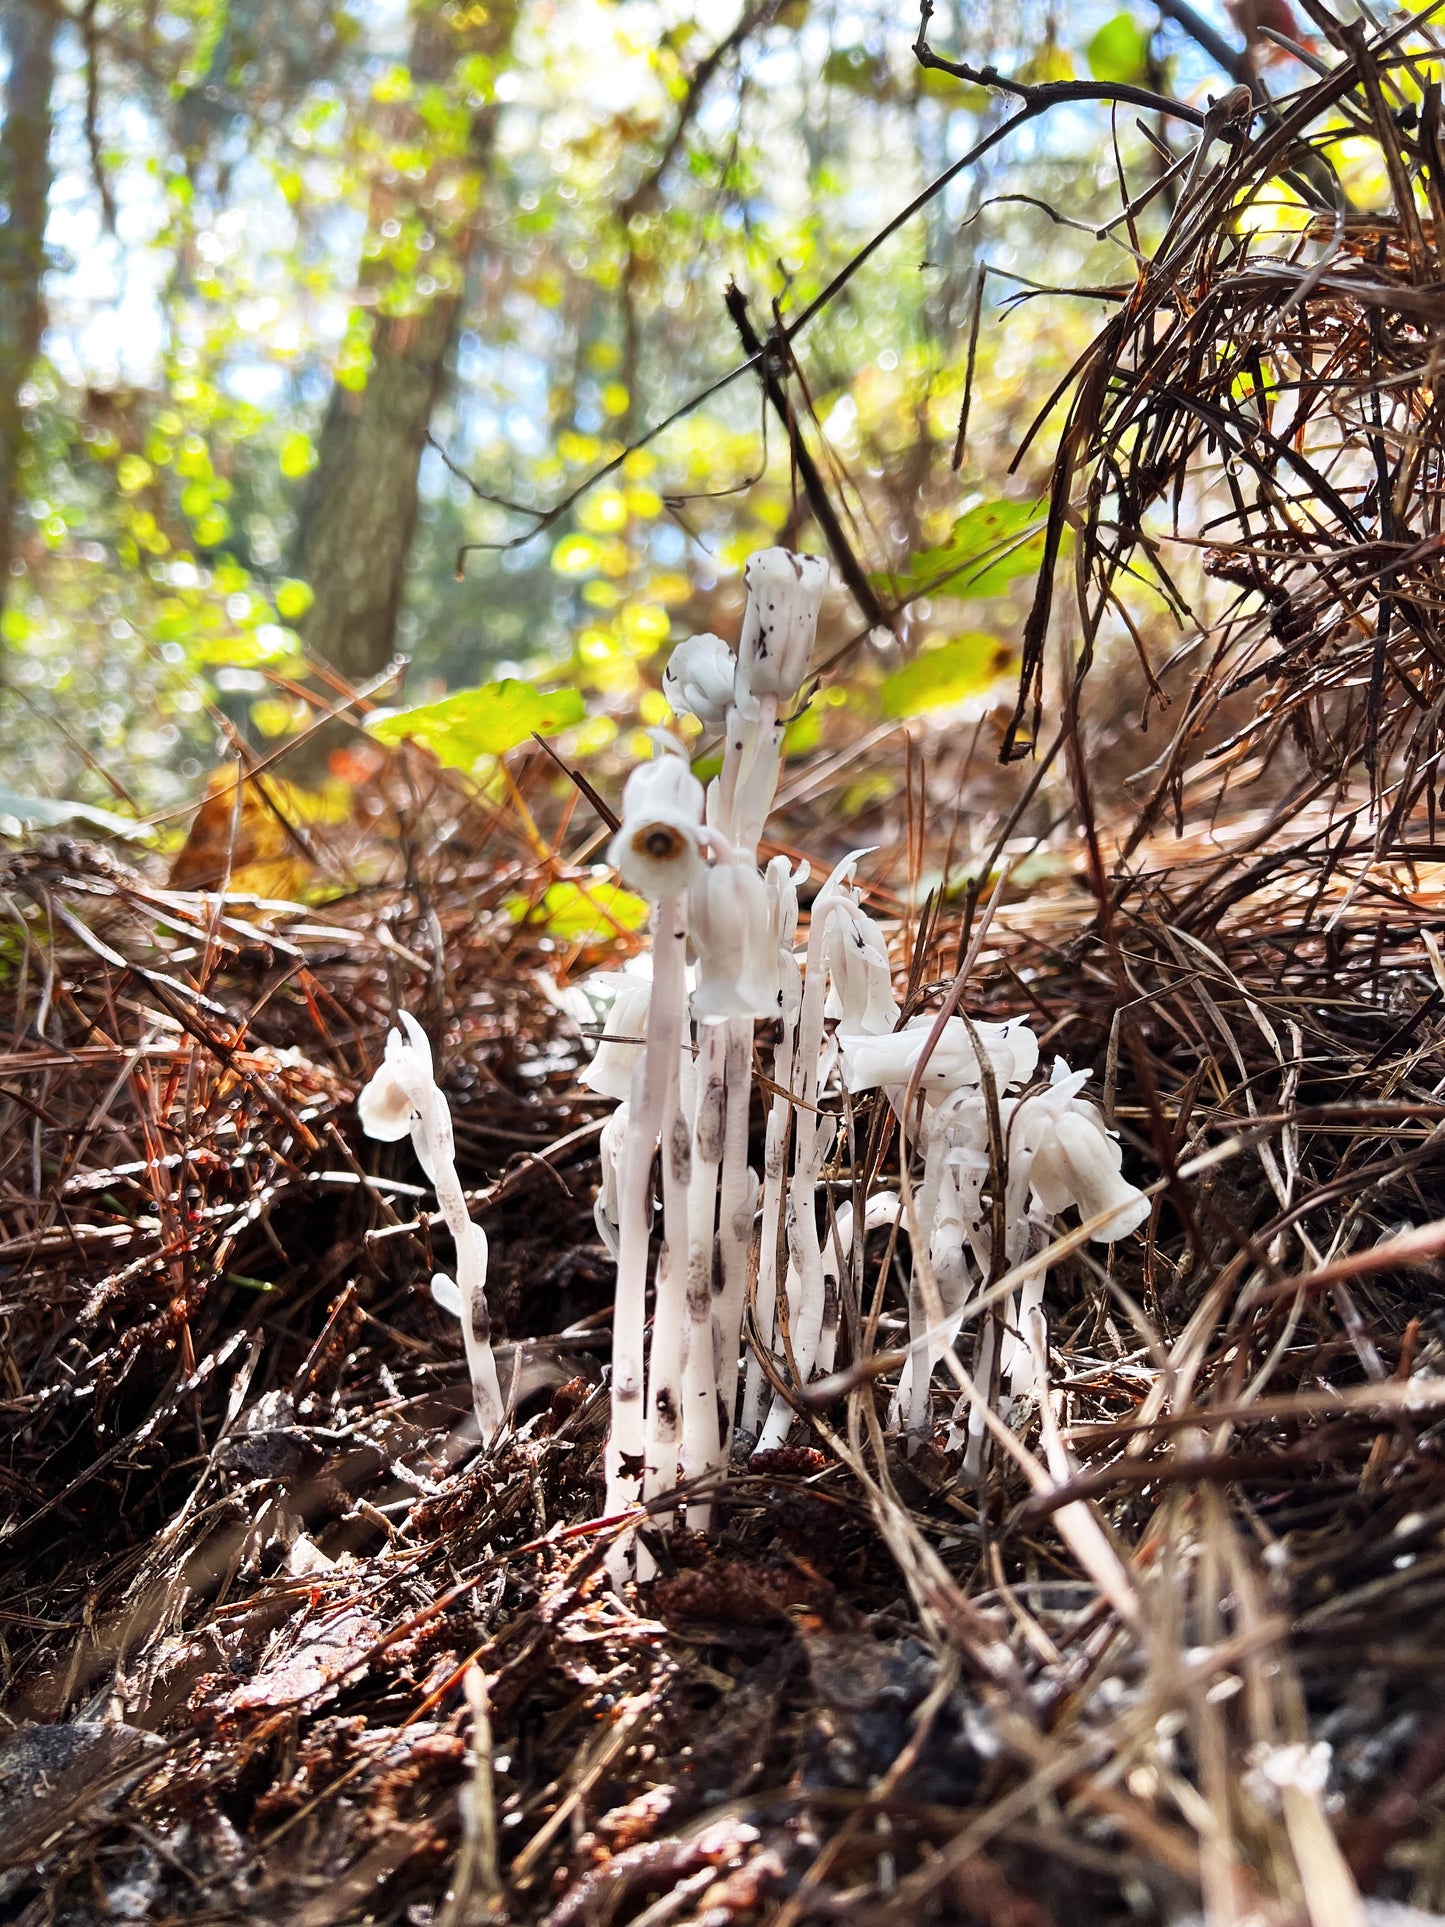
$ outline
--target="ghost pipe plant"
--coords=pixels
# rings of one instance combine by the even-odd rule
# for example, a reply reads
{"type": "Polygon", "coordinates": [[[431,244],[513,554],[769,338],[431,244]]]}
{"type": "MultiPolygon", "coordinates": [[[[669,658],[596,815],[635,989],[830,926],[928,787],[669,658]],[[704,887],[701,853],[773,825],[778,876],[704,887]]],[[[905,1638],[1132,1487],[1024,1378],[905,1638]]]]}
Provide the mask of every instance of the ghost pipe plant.
{"type": "MultiPolygon", "coordinates": [[[[644,1498],[666,1516],[668,1494],[686,1480],[688,1524],[709,1525],[711,1485],[727,1470],[740,1388],[742,1429],[764,1450],[786,1441],[795,1411],[777,1384],[797,1386],[834,1365],[843,1281],[857,1289],[856,1262],[866,1231],[895,1222],[911,1250],[910,1349],[893,1408],[913,1438],[929,1430],[932,1379],[977,1289],[1048,1244],[1058,1212],[1077,1206],[1107,1242],[1129,1234],[1149,1212],[1099,1114],[1080,1094],[1088,1076],[1056,1060],[1050,1084],[1037,1086],[1038,1044],[1027,1024],[922,1016],[901,1025],[885,939],[852,884],[861,851],[842,861],[812,899],[805,958],[797,959],[798,891],[808,872],[777,856],[760,872],[757,851],[779,782],[784,727],[805,683],[827,565],[779,548],[754,555],[746,569],[748,597],[737,653],[711,634],[678,645],[663,683],[673,709],[722,734],[722,768],[705,793],[677,740],[654,730],[654,756],[628,776],[610,858],[624,881],[653,905],[651,979],[627,973],[598,981],[614,998],[586,1084],[621,1103],[602,1133],[597,1229],[617,1262],[606,1510],[615,1515],[644,1498]],[[839,1087],[853,1095],[880,1088],[898,1115],[905,1163],[902,1191],[876,1186],[821,1223],[819,1199],[839,1120],[830,1106],[839,1087]],[[755,1023],[775,1023],[761,1175],[747,1164],[755,1023]],[[754,1346],[739,1387],[750,1250],[755,1249],[754,1346]],[[649,1277],[655,1168],[659,1171],[663,1233],[654,1277],[649,1277]],[[644,1361],[648,1282],[654,1286],[652,1340],[644,1361]]],[[[1000,1369],[1016,1396],[1034,1390],[1034,1354],[1020,1337],[1042,1293],[1042,1273],[1001,1316],[983,1319],[973,1369],[988,1398],[1000,1369]]],[[[618,1539],[610,1562],[614,1578],[652,1570],[645,1550],[618,1539]]],[[[978,1471],[983,1424],[972,1407],[955,1443],[966,1447],[965,1470],[978,1471]]]]}
{"type": "Polygon", "coordinates": [[[473,1407],[483,1444],[490,1444],[503,1423],[505,1408],[491,1345],[485,1290],[489,1250],[484,1232],[471,1218],[456,1170],[451,1116],[445,1097],[436,1083],[430,1046],[421,1026],[408,1013],[400,1012],[399,1026],[388,1033],[382,1064],[360,1094],[357,1108],[364,1133],[375,1139],[394,1142],[410,1134],[416,1156],[435,1191],[440,1210],[455,1243],[457,1262],[456,1281],[443,1274],[434,1275],[431,1288],[437,1303],[460,1319],[471,1383],[473,1407]]]}

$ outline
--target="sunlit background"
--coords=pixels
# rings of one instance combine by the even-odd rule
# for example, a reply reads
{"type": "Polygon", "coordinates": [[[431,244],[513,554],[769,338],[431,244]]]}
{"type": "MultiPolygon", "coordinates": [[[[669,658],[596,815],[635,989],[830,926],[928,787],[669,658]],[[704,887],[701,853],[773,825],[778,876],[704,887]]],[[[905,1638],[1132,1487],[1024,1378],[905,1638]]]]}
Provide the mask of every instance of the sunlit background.
{"type": "MultiPolygon", "coordinates": [[[[700,5],[527,0],[512,6],[194,0],[191,5],[103,5],[56,35],[42,350],[21,391],[27,437],[5,609],[0,736],[8,790],[140,813],[176,810],[239,741],[267,753],[307,724],[322,686],[306,674],[306,641],[360,683],[405,653],[408,703],[508,673],[579,688],[590,712],[563,745],[582,759],[665,718],[658,654],[671,638],[736,617],[741,561],[758,544],[818,534],[796,510],[787,446],[748,375],[687,406],[742,358],[722,295],[735,278],[759,327],[800,314],[876,231],[998,121],[1001,97],[920,69],[911,52],[918,16],[904,4],[700,5]],[[392,441],[403,496],[417,473],[418,514],[395,616],[362,633],[332,611],[337,566],[315,562],[331,479],[316,469],[328,416],[365,411],[386,355],[429,359],[431,448],[392,441]],[[541,513],[678,410],[680,417],[553,520],[541,513]]],[[[825,472],[867,569],[916,589],[909,560],[958,529],[1026,530],[1054,444],[1052,424],[1015,473],[1005,472],[1028,422],[1088,336],[1100,309],[1034,287],[1127,284],[1135,268],[1121,232],[1102,244],[1088,230],[1117,207],[1120,164],[1143,182],[1159,163],[1129,112],[1058,110],[962,173],[837,292],[796,343],[825,472]],[[952,471],[978,268],[988,275],[964,460],[952,471]]],[[[833,712],[951,714],[983,701],[1009,668],[1031,561],[1028,546],[953,595],[909,602],[888,645],[864,644],[816,705],[793,748],[819,743],[833,712]]],[[[937,47],[1027,78],[1133,76],[1195,99],[1220,80],[1179,31],[1105,2],[1054,12],[1028,5],[939,8],[930,31],[937,47]]],[[[859,632],[859,612],[838,594],[824,628],[833,647],[859,632]]]]}

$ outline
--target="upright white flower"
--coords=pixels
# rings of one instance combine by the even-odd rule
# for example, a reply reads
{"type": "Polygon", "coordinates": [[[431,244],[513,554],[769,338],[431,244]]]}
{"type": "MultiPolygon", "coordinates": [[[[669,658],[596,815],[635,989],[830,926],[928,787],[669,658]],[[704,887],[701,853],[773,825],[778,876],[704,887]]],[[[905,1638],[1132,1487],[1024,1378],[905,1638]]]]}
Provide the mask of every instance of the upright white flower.
{"type": "Polygon", "coordinates": [[[830,918],[822,942],[830,984],[824,1015],[840,1019],[840,1029],[852,1034],[876,1036],[893,1032],[900,1010],[893,995],[891,966],[882,930],[856,903],[839,905],[830,918]]]}
{"type": "Polygon", "coordinates": [[[720,729],[734,697],[738,658],[728,644],[716,635],[705,633],[684,640],[673,650],[663,677],[663,693],[675,714],[692,714],[709,730],[720,729]]]}
{"type": "Polygon", "coordinates": [[[807,674],[819,610],[828,585],[828,563],[820,557],[798,554],[781,547],[755,552],[745,568],[748,597],[739,646],[737,687],[739,707],[747,714],[755,714],[757,697],[770,696],[780,702],[790,702],[799,692],[807,674]]]}
{"type": "Polygon", "coordinates": [[[604,1031],[591,1061],[579,1079],[586,1087],[603,1096],[624,1100],[630,1095],[634,1069],[642,1054],[652,993],[652,980],[616,973],[613,978],[617,989],[604,1022],[604,1031]]]}
{"type": "Polygon", "coordinates": [[[610,846],[609,857],[625,883],[653,903],[682,893],[703,868],[701,835],[704,801],[703,787],[691,773],[684,750],[658,731],[655,757],[632,770],[624,790],[622,822],[610,846]]]}
{"type": "Polygon", "coordinates": [[[690,933],[698,952],[697,982],[691,999],[695,1018],[770,1017],[778,1015],[781,984],[775,921],[775,900],[763,877],[748,861],[724,860],[704,871],[691,887],[688,904],[690,933]]]}

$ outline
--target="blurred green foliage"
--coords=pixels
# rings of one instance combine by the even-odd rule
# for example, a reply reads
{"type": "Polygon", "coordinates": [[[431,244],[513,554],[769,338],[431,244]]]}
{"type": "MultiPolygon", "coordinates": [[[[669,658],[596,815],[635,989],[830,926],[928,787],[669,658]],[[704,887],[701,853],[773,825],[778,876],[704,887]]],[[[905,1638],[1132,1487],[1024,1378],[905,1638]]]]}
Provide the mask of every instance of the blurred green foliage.
{"type": "MultiPolygon", "coordinates": [[[[428,451],[399,634],[414,707],[373,726],[383,741],[408,736],[467,769],[541,730],[579,758],[632,749],[638,727],[667,721],[659,654],[682,633],[736,625],[742,561],[758,545],[817,534],[795,520],[794,480],[775,425],[765,441],[756,384],[734,381],[625,460],[563,516],[543,522],[502,503],[548,508],[739,359],[720,295],[730,275],[765,309],[796,315],[904,203],[998,120],[997,96],[918,69],[909,49],[917,18],[890,0],[756,9],[743,35],[738,8],[668,0],[524,0],[508,51],[493,58],[466,50],[483,12],[466,0],[110,0],[96,11],[94,44],[65,26],[55,100],[46,339],[23,392],[29,433],[17,573],[4,608],[0,748],[18,789],[144,812],[196,796],[226,741],[281,745],[330,693],[308,675],[299,637],[315,590],[288,563],[330,394],[365,394],[378,315],[406,321],[461,284],[463,309],[432,431],[479,493],[428,451]],[[417,78],[410,52],[422,30],[456,47],[439,80],[417,78]],[[464,262],[448,241],[470,223],[478,235],[464,262]]],[[[798,342],[825,462],[850,502],[866,567],[896,601],[911,664],[854,654],[844,702],[807,711],[790,740],[805,755],[858,714],[913,715],[982,696],[1006,667],[1037,558],[1050,429],[1016,478],[1003,470],[1033,412],[1074,358],[1092,320],[1060,299],[991,312],[979,340],[964,466],[951,472],[973,285],[985,257],[998,279],[1127,280],[1133,263],[1123,246],[1054,225],[1019,193],[1088,225],[1118,200],[1104,109],[1066,112],[959,179],[852,278],[798,342]]],[[[1031,79],[1155,72],[1186,92],[1214,79],[1198,61],[1170,70],[1150,12],[1084,6],[1063,19],[1028,0],[1007,17],[941,6],[933,24],[941,45],[1031,79]]],[[[1119,149],[1144,177],[1156,161],[1121,116],[1119,149]]],[[[595,893],[546,910],[552,921],[593,913],[595,893]]],[[[853,624],[840,599],[824,621],[853,624]]]]}

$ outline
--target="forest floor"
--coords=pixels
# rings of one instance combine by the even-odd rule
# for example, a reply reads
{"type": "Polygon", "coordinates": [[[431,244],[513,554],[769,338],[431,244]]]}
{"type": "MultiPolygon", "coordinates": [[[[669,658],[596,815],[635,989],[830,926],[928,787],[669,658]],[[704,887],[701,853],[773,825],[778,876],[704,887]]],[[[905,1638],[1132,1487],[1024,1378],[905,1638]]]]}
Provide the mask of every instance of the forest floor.
{"type": "MultiPolygon", "coordinates": [[[[942,1920],[1008,1927],[1223,1919],[1350,1921],[1353,1892],[1445,1911],[1445,1327],[1440,1318],[1445,977],[1425,936],[1445,919],[1445,851],[1422,824],[1388,847],[1336,794],[1277,816],[1236,805],[1198,834],[1139,842],[1100,914],[1081,852],[1005,893],[968,991],[975,1015],[1029,1013],[1044,1042],[1106,1078],[1132,1176],[1165,1180],[1151,1225],[1127,1246],[1076,1250],[1049,1280],[1054,1402],[1077,1468],[1064,1493],[1124,1549],[1135,1602],[1101,1599],[1056,1526],[1061,1497],[1000,1453],[974,1488],[939,1443],[910,1457],[883,1429],[884,1392],[865,1377],[764,1462],[738,1460],[710,1537],[649,1526],[660,1576],[618,1597],[601,1572],[615,1523],[599,1520],[611,1268],[591,1222],[601,1107],[575,1080],[586,1049],[554,986],[612,953],[555,943],[515,905],[546,881],[514,815],[476,822],[443,786],[390,826],[393,873],[311,905],[170,889],[98,847],[49,837],[0,858],[3,1525],[0,1913],[27,1926],[89,1920],[612,1924],[942,1920]],[[477,1452],[457,1331],[430,1299],[432,1227],[409,1150],[366,1143],[353,1107],[398,1007],[427,1026],[456,1119],[459,1163],[492,1244],[490,1305],[516,1421],[489,1456],[477,1452]]],[[[914,1008],[951,980],[965,933],[960,898],[920,917],[892,903],[914,1008]]],[[[1037,1444],[1038,1412],[1015,1409],[1018,1439],[1037,1444]]]]}

